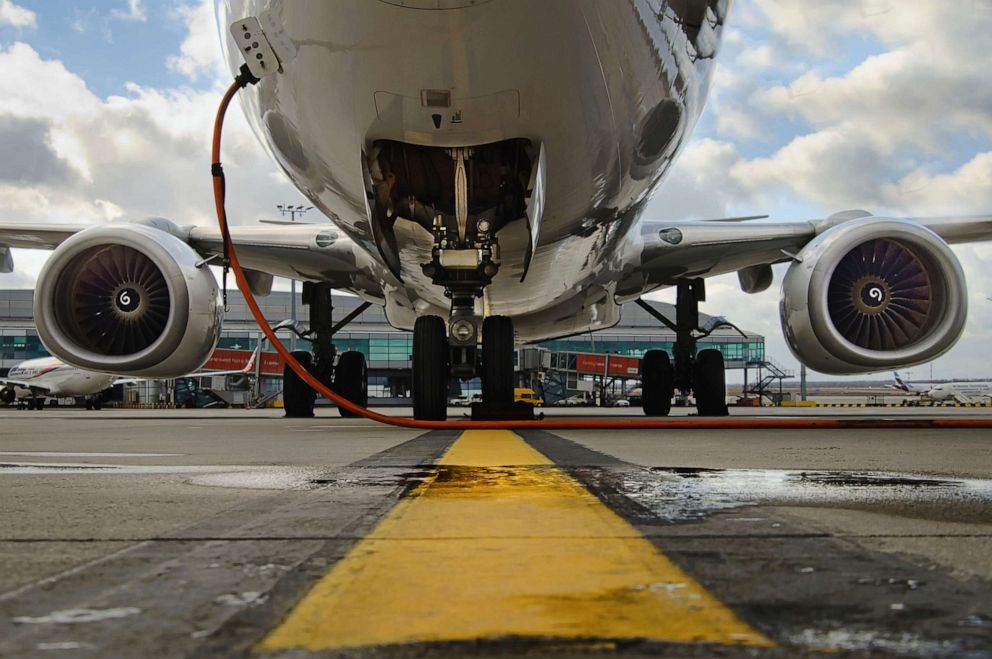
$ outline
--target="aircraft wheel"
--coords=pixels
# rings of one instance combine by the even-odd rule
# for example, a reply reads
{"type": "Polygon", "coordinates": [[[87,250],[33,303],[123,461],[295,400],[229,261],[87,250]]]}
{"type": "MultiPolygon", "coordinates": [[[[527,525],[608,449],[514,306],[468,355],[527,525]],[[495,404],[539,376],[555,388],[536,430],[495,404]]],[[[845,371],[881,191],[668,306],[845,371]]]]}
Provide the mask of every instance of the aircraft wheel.
{"type": "MultiPolygon", "coordinates": [[[[334,376],[334,391],[349,401],[363,407],[367,407],[368,401],[368,381],[367,364],[364,354],[360,352],[346,352],[340,355],[334,376]]],[[[359,416],[339,407],[340,417],[351,418],[359,416]]]]}
{"type": "Polygon", "coordinates": [[[98,411],[102,409],[102,400],[99,398],[94,398],[92,403],[93,409],[98,411]]]}
{"type": "Polygon", "coordinates": [[[514,374],[514,344],[512,319],[504,316],[492,316],[484,319],[482,330],[482,357],[481,373],[483,401],[492,404],[512,404],[514,400],[513,382],[514,374]]]}
{"type": "Polygon", "coordinates": [[[699,352],[695,360],[693,374],[693,388],[696,398],[698,415],[703,416],[728,416],[729,412],[726,402],[725,369],[722,353],[715,349],[707,349],[699,352]]]}
{"type": "Polygon", "coordinates": [[[52,399],[48,402],[49,407],[55,408],[59,407],[59,403],[58,399],[52,399]]]}
{"type": "Polygon", "coordinates": [[[44,409],[45,404],[45,400],[43,398],[33,399],[33,409],[39,411],[44,409]]]}
{"type": "Polygon", "coordinates": [[[412,388],[414,419],[421,420],[445,421],[447,417],[448,347],[444,320],[436,316],[421,316],[416,319],[413,342],[413,371],[412,388]]]}
{"type": "MultiPolygon", "coordinates": [[[[309,418],[314,416],[315,391],[295,373],[287,364],[284,368],[283,396],[285,416],[293,418],[309,418]]],[[[306,351],[295,351],[291,354],[299,361],[301,365],[309,371],[312,363],[312,354],[306,351]]]]}
{"type": "Polygon", "coordinates": [[[93,409],[93,403],[91,399],[86,399],[84,405],[85,405],[85,409],[89,411],[93,409]]]}
{"type": "Polygon", "coordinates": [[[674,371],[668,353],[663,350],[650,350],[645,353],[641,361],[642,395],[642,405],[644,414],[651,417],[666,416],[670,413],[674,391],[674,371]]]}

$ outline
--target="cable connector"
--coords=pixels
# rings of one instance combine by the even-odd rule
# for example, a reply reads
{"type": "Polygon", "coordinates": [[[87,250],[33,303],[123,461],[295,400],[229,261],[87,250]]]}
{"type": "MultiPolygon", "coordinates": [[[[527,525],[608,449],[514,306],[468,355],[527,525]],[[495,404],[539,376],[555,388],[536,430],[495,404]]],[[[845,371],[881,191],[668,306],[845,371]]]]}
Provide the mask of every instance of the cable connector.
{"type": "Polygon", "coordinates": [[[235,81],[238,85],[239,90],[248,86],[257,84],[261,79],[255,75],[247,64],[243,64],[240,68],[238,76],[236,76],[235,81]]]}

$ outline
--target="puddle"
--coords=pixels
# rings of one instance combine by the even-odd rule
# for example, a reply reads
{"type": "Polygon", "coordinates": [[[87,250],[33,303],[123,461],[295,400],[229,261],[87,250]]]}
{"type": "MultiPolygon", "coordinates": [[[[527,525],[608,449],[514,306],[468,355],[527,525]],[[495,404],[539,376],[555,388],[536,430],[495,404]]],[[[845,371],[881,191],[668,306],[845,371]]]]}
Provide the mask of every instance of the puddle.
{"type": "Polygon", "coordinates": [[[883,652],[906,656],[933,657],[947,657],[956,655],[960,649],[957,644],[949,641],[934,641],[924,640],[912,633],[892,634],[879,631],[824,630],[806,629],[800,633],[793,635],[788,641],[790,645],[804,647],[817,651],[833,652],[842,651],[883,652]]]}
{"type": "Polygon", "coordinates": [[[884,509],[915,517],[932,517],[946,521],[992,522],[992,480],[936,478],[884,472],[845,472],[777,470],[731,470],[646,468],[618,474],[620,492],[664,519],[672,521],[689,521],[704,518],[708,513],[753,505],[852,507],[863,509],[884,509]]]}
{"type": "Polygon", "coordinates": [[[85,458],[90,457],[110,458],[125,457],[179,457],[184,454],[170,453],[136,453],[114,452],[69,452],[47,451],[0,451],[0,456],[31,457],[85,458]]]}
{"type": "Polygon", "coordinates": [[[308,485],[313,488],[369,486],[380,486],[393,487],[401,485],[413,485],[433,478],[437,472],[432,469],[395,473],[387,471],[382,474],[371,473],[367,470],[348,475],[337,477],[326,477],[314,478],[308,481],[308,485]]]}
{"type": "Polygon", "coordinates": [[[226,594],[220,596],[215,599],[215,603],[222,606],[239,607],[253,607],[262,604],[267,600],[267,596],[262,593],[254,591],[248,591],[246,592],[226,594]]]}
{"type": "Polygon", "coordinates": [[[114,474],[131,475],[209,473],[237,470],[260,470],[266,468],[262,467],[227,465],[124,465],[85,463],[44,463],[22,462],[5,462],[0,464],[0,475],[17,474],[29,474],[34,475],[71,473],[90,474],[114,474]]]}
{"type": "Polygon", "coordinates": [[[91,644],[71,641],[64,641],[60,642],[46,642],[40,643],[36,646],[39,651],[63,651],[74,650],[91,649],[95,647],[91,644]]]}
{"type": "MultiPolygon", "coordinates": [[[[189,484],[200,486],[249,489],[287,490],[292,489],[318,489],[332,487],[394,487],[402,485],[414,485],[435,476],[434,470],[422,470],[398,472],[394,469],[361,469],[330,477],[326,467],[245,465],[133,465],[65,462],[1,462],[0,475],[40,475],[69,474],[92,475],[190,475],[189,484]]],[[[59,454],[25,453],[25,455],[54,455],[67,456],[72,454],[59,454]]],[[[78,454],[87,457],[124,454],[78,454]]]]}
{"type": "Polygon", "coordinates": [[[127,617],[141,613],[141,609],[134,607],[124,607],[99,610],[82,608],[56,611],[45,616],[33,617],[22,616],[13,618],[13,622],[21,624],[83,624],[127,617]]]}

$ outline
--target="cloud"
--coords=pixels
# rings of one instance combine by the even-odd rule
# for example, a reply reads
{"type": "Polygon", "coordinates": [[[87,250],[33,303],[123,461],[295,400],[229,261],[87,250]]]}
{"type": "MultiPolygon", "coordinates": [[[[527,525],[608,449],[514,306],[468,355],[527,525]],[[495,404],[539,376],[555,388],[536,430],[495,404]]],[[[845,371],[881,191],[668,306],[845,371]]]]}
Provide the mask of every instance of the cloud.
{"type": "Polygon", "coordinates": [[[222,78],[227,75],[219,40],[216,20],[212,0],[202,0],[197,4],[179,6],[178,11],[179,18],[186,24],[187,34],[180,47],[180,53],[169,58],[167,62],[168,68],[184,75],[193,80],[216,78],[222,78]]]}
{"type": "Polygon", "coordinates": [[[126,10],[115,9],[111,11],[111,16],[116,19],[127,22],[147,22],[147,13],[146,9],[143,5],[141,0],[127,0],[126,4],[127,6],[126,10]]]}
{"type": "MultiPolygon", "coordinates": [[[[30,166],[0,165],[0,219],[33,222],[70,222],[93,223],[152,216],[165,216],[181,224],[214,224],[211,178],[209,174],[211,128],[219,94],[214,90],[156,89],[130,84],[125,95],[99,99],[83,80],[56,61],[43,59],[30,45],[14,44],[0,52],[0,65],[10,74],[0,79],[0,151],[9,154],[8,145],[22,150],[30,166]],[[21,137],[9,133],[19,130],[21,137]]],[[[225,138],[224,160],[228,171],[229,215],[233,224],[251,223],[275,213],[274,204],[301,197],[284,177],[273,175],[278,171],[251,132],[241,112],[231,112],[225,138]]],[[[15,250],[15,276],[3,276],[0,286],[8,287],[33,281],[49,253],[15,250]]]]}
{"type": "Polygon", "coordinates": [[[37,15],[32,11],[14,3],[10,0],[0,0],[0,26],[9,26],[17,28],[37,28],[37,15]]]}
{"type": "Polygon", "coordinates": [[[74,179],[75,173],[67,161],[60,157],[52,145],[52,127],[49,121],[34,118],[28,119],[5,115],[0,115],[0,152],[6,155],[0,159],[0,184],[31,184],[52,185],[69,183],[74,179]]]}
{"type": "MultiPolygon", "coordinates": [[[[744,0],[737,2],[718,65],[702,134],[694,138],[649,206],[648,217],[678,219],[768,212],[777,220],[802,220],[849,208],[863,208],[881,215],[992,214],[992,68],[986,65],[987,36],[992,30],[992,6],[983,1],[963,2],[950,13],[946,3],[922,0],[910,4],[884,0],[826,0],[814,4],[797,0],[744,0]]],[[[969,325],[963,340],[935,365],[936,377],[986,376],[975,370],[974,356],[992,336],[992,286],[992,244],[953,247],[969,277],[971,304],[969,325]]],[[[724,315],[766,336],[770,356],[797,367],[784,343],[778,317],[779,286],[752,297],[741,294],[734,275],[709,279],[704,312],[724,315]]],[[[776,266],[779,283],[787,266],[776,266]]]]}

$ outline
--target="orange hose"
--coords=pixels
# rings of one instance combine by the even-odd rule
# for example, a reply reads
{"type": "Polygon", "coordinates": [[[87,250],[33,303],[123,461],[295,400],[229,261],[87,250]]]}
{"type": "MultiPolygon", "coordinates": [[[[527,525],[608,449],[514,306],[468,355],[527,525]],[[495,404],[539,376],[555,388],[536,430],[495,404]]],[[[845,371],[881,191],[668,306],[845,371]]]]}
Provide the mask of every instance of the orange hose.
{"type": "MultiPolygon", "coordinates": [[[[213,183],[216,211],[221,232],[226,244],[230,265],[239,288],[255,320],[272,345],[294,372],[313,389],[338,406],[352,413],[374,421],[395,426],[424,430],[443,429],[695,429],[832,429],[889,428],[992,428],[992,419],[835,419],[813,418],[680,418],[654,419],[559,419],[503,421],[425,421],[386,415],[361,407],[337,394],[303,367],[281,342],[269,325],[253,295],[238,260],[235,247],[227,229],[223,177],[215,173],[213,183]]],[[[220,165],[221,142],[225,116],[232,100],[242,85],[237,81],[225,92],[215,119],[212,146],[212,162],[216,170],[220,165]]]]}

